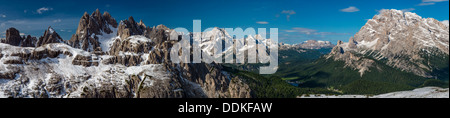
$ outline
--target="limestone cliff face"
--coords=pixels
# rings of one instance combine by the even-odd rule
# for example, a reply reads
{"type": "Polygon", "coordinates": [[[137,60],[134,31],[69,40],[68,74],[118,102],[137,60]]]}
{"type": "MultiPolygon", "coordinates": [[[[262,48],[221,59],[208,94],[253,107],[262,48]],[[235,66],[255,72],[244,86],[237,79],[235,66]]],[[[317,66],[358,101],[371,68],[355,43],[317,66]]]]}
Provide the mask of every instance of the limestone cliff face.
{"type": "Polygon", "coordinates": [[[431,18],[423,18],[414,13],[397,10],[383,10],[377,15],[368,21],[354,37],[350,38],[349,43],[339,43],[327,57],[337,60],[342,60],[346,62],[348,66],[358,69],[362,74],[366,71],[370,71],[367,67],[371,67],[374,60],[383,61],[389,66],[400,69],[407,72],[411,72],[417,75],[425,77],[434,77],[430,73],[436,70],[436,64],[431,63],[430,58],[436,56],[443,59],[448,58],[449,52],[449,27],[441,22],[431,18]],[[371,58],[362,58],[366,56],[371,58]]]}

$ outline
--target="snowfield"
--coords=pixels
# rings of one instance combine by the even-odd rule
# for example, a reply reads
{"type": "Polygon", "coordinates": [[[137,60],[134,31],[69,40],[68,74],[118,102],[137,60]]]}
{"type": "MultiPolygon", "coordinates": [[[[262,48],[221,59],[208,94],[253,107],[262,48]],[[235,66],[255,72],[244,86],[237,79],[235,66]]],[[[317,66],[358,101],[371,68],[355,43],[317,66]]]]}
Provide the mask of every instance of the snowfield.
{"type": "Polygon", "coordinates": [[[423,87],[425,88],[420,88],[410,91],[405,91],[395,92],[377,95],[373,96],[359,95],[319,95],[301,96],[297,97],[300,98],[449,98],[449,88],[445,88],[433,87],[423,87]]]}
{"type": "MultiPolygon", "coordinates": [[[[0,73],[4,73],[15,72],[16,70],[20,70],[14,79],[8,79],[0,78],[0,98],[12,97],[5,94],[9,91],[8,93],[18,94],[25,98],[33,98],[36,93],[47,93],[49,97],[56,98],[66,98],[79,97],[83,92],[83,88],[95,88],[103,86],[105,84],[116,86],[119,88],[127,84],[126,79],[133,75],[143,78],[146,76],[151,76],[160,80],[170,79],[170,73],[164,70],[162,64],[152,64],[126,67],[126,66],[119,64],[104,64],[102,61],[113,57],[108,55],[93,55],[90,53],[80,49],[73,48],[65,44],[55,43],[36,48],[25,48],[13,46],[6,44],[0,43],[0,52],[3,56],[0,60],[0,73]],[[4,64],[5,61],[14,59],[23,60],[16,56],[12,56],[16,53],[23,53],[28,54],[34,51],[45,50],[45,49],[49,50],[65,52],[65,51],[70,52],[72,56],[61,54],[55,58],[43,58],[39,60],[30,60],[22,64],[4,64]],[[85,67],[80,65],[73,65],[72,63],[77,55],[88,56],[92,56],[92,62],[98,62],[98,66],[85,67]],[[54,93],[47,89],[53,89],[54,85],[56,89],[62,88],[54,93]],[[62,78],[59,80],[55,80],[55,78],[62,78]]],[[[143,86],[152,86],[153,84],[152,80],[147,80],[143,81],[143,86]]],[[[141,58],[147,59],[149,54],[143,54],[141,58]]]]}

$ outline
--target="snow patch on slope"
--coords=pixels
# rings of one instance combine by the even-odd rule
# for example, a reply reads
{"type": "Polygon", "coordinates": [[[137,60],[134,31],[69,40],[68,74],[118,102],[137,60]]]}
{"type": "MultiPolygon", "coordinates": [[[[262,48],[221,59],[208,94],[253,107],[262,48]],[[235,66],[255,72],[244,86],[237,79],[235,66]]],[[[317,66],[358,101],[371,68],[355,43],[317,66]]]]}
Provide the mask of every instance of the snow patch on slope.
{"type": "MultiPolygon", "coordinates": [[[[13,80],[0,79],[0,98],[9,97],[9,95],[5,95],[6,90],[20,93],[21,97],[29,98],[33,97],[31,93],[43,93],[48,94],[49,97],[57,98],[66,97],[80,97],[84,88],[94,88],[112,84],[112,86],[119,87],[126,85],[126,79],[133,75],[147,75],[159,79],[170,79],[170,73],[164,70],[162,64],[153,64],[128,67],[118,64],[105,64],[100,61],[112,58],[110,55],[94,55],[86,51],[79,49],[60,43],[54,43],[35,48],[19,47],[6,44],[0,43],[0,49],[3,56],[0,60],[0,72],[7,72],[11,71],[10,68],[22,70],[15,76],[17,77],[13,80]],[[34,51],[42,51],[46,49],[54,51],[69,52],[73,55],[71,56],[61,54],[55,58],[43,58],[39,60],[28,60],[26,64],[3,64],[4,59],[19,58],[15,56],[11,56],[11,54],[20,53],[28,54],[34,51]],[[85,67],[80,65],[73,65],[72,62],[77,55],[92,56],[93,62],[97,61],[100,65],[96,66],[85,67]],[[52,85],[62,86],[61,92],[49,92],[46,88],[52,85]],[[57,76],[54,78],[62,78],[58,83],[52,83],[52,76],[57,76]],[[47,86],[42,89],[42,85],[47,86]],[[29,81],[24,83],[23,81],[29,81]]],[[[146,86],[151,86],[153,80],[146,80],[146,86]]],[[[143,54],[143,56],[148,56],[148,54],[143,54]]]]}
{"type": "Polygon", "coordinates": [[[449,27],[449,20],[440,21],[442,22],[442,23],[448,27],[449,27]]]}
{"type": "Polygon", "coordinates": [[[151,42],[151,39],[148,38],[144,36],[140,35],[133,35],[135,36],[131,36],[126,39],[128,40],[132,43],[134,44],[138,44],[147,42],[151,42]]]}
{"type": "Polygon", "coordinates": [[[115,28],[109,25],[108,25],[109,27],[113,32],[109,34],[106,33],[102,31],[102,35],[95,35],[100,39],[98,39],[100,43],[100,47],[101,47],[103,52],[109,51],[110,49],[110,48],[115,40],[119,38],[119,36],[117,36],[117,32],[118,28],[115,28]]]}

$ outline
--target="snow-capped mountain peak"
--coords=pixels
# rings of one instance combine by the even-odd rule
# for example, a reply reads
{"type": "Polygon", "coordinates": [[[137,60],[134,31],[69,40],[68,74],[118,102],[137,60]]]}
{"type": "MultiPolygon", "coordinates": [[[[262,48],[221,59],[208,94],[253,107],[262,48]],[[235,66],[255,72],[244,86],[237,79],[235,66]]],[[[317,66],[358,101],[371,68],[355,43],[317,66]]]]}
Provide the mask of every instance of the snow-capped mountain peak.
{"type": "MultiPolygon", "coordinates": [[[[404,12],[400,10],[390,9],[392,10],[381,10],[379,14],[374,16],[373,19],[368,20],[366,24],[361,28],[359,32],[346,43],[338,45],[330,55],[332,57],[338,60],[347,60],[349,64],[356,64],[347,59],[349,55],[345,56],[345,52],[353,53],[357,53],[365,55],[371,55],[374,59],[381,60],[385,59],[388,60],[387,64],[396,68],[399,68],[405,71],[414,73],[421,76],[427,77],[431,77],[427,71],[431,71],[433,67],[427,64],[422,63],[424,59],[422,53],[426,53],[430,55],[449,55],[449,33],[448,26],[443,23],[432,18],[423,18],[415,13],[408,12],[404,12]],[[397,57],[407,57],[408,60],[403,60],[397,57]]],[[[364,61],[365,66],[359,65],[354,65],[355,67],[362,68],[366,68],[370,66],[372,62],[364,61]]],[[[368,69],[363,69],[362,73],[367,70],[368,69]]],[[[356,57],[355,55],[350,57],[356,57]]]]}

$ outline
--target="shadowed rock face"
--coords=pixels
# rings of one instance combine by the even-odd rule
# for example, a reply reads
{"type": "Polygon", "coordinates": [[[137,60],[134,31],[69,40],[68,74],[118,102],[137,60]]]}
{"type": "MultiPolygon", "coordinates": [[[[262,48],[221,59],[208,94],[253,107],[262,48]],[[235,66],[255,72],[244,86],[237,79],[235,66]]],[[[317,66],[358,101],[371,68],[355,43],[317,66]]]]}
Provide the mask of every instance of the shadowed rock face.
{"type": "Polygon", "coordinates": [[[334,48],[328,57],[337,60],[344,60],[351,67],[359,69],[361,73],[368,71],[368,67],[372,66],[373,60],[385,60],[387,65],[404,71],[413,73],[417,75],[430,78],[434,76],[429,74],[436,70],[436,66],[447,63],[445,62],[438,64],[429,62],[429,57],[437,57],[443,59],[448,58],[449,54],[449,26],[431,18],[423,18],[414,13],[408,12],[403,12],[399,10],[382,10],[379,14],[375,16],[367,22],[365,26],[362,27],[360,31],[351,38],[348,43],[342,43],[334,48]],[[365,55],[373,59],[364,58],[356,55],[365,55]],[[428,58],[424,56],[428,54],[428,58]]]}
{"type": "Polygon", "coordinates": [[[37,38],[36,37],[32,37],[29,35],[25,38],[24,39],[21,45],[23,47],[35,47],[37,42],[37,38]]]}
{"type": "Polygon", "coordinates": [[[20,37],[20,33],[17,29],[13,28],[9,28],[6,32],[6,38],[3,42],[2,40],[2,43],[6,43],[11,45],[18,46],[20,45],[22,41],[22,37],[20,37]]]}
{"type": "Polygon", "coordinates": [[[113,33],[115,28],[117,28],[117,21],[107,12],[103,12],[103,16],[98,9],[90,15],[85,12],[83,16],[81,18],[76,32],[69,41],[67,41],[68,44],[73,47],[82,49],[89,52],[94,51],[102,51],[100,44],[99,37],[96,35],[104,35],[113,33]]]}

